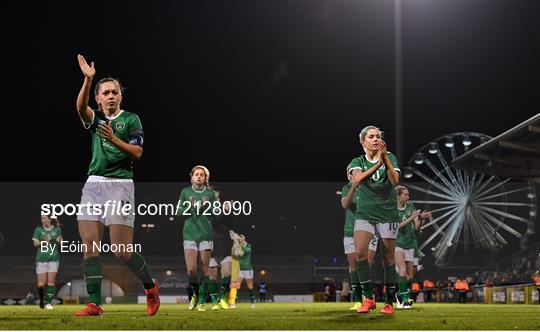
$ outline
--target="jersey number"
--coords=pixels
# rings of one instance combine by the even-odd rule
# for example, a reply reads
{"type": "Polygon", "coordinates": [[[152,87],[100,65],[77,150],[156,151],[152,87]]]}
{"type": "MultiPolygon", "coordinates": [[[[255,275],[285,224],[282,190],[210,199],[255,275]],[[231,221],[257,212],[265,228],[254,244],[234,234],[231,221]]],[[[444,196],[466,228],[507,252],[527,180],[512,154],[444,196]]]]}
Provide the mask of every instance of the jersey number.
{"type": "Polygon", "coordinates": [[[380,178],[380,174],[378,169],[371,177],[372,180],[374,181],[378,181],[380,178]]]}

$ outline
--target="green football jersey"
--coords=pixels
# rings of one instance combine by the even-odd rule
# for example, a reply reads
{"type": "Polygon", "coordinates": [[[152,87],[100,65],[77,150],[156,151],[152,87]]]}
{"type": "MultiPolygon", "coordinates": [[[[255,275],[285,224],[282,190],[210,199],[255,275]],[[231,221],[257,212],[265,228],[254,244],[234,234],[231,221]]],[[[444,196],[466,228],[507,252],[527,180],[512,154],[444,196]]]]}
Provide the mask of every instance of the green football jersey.
{"type": "MultiPolygon", "coordinates": [[[[396,222],[400,220],[397,210],[397,199],[394,187],[388,179],[386,168],[384,164],[366,181],[364,181],[357,187],[356,218],[375,223],[383,223],[396,222]]],[[[358,169],[364,172],[373,167],[379,160],[369,161],[365,154],[352,160],[350,164],[351,168],[351,172],[358,169]]],[[[388,156],[395,170],[399,171],[397,158],[389,151],[388,156]]]]}
{"type": "Polygon", "coordinates": [[[252,249],[250,244],[246,243],[242,248],[244,252],[244,254],[238,258],[240,266],[240,270],[252,270],[253,268],[251,262],[251,253],[252,249]]]}
{"type": "Polygon", "coordinates": [[[101,111],[95,110],[94,115],[93,122],[85,127],[91,131],[92,135],[92,159],[89,168],[88,175],[94,175],[115,178],[128,179],[133,177],[132,162],[128,155],[121,151],[113,144],[108,140],[99,136],[98,133],[100,123],[106,123],[110,121],[114,134],[123,141],[130,144],[142,145],[144,136],[141,122],[138,116],[133,113],[121,110],[119,114],[113,118],[109,118],[101,111]]]}
{"type": "MultiPolygon", "coordinates": [[[[415,232],[414,221],[410,221],[408,224],[398,230],[396,242],[396,247],[399,247],[403,249],[414,249],[415,243],[415,232]]],[[[415,209],[413,203],[407,203],[403,209],[398,209],[401,221],[405,220],[411,216],[415,209]]]]}
{"type": "Polygon", "coordinates": [[[32,239],[35,240],[48,242],[49,245],[42,251],[41,245],[37,247],[36,262],[40,262],[59,261],[60,244],[56,240],[58,236],[61,236],[61,231],[59,227],[52,225],[50,229],[47,229],[42,226],[39,226],[35,228],[32,239]],[[50,249],[55,245],[54,250],[50,249]]]}
{"type": "Polygon", "coordinates": [[[186,217],[183,229],[183,241],[213,241],[212,217],[213,209],[213,204],[216,199],[216,194],[214,190],[205,187],[203,190],[196,190],[192,187],[186,187],[181,192],[178,204],[177,215],[186,217]]]}
{"type": "MultiPolygon", "coordinates": [[[[356,191],[352,198],[351,204],[349,208],[345,209],[345,218],[344,233],[344,237],[353,237],[354,235],[354,226],[356,218],[355,219],[355,214],[353,210],[354,209],[356,208],[356,191]]],[[[346,184],[348,185],[343,186],[342,191],[341,189],[342,197],[343,199],[348,193],[351,187],[350,183],[346,184]]]]}

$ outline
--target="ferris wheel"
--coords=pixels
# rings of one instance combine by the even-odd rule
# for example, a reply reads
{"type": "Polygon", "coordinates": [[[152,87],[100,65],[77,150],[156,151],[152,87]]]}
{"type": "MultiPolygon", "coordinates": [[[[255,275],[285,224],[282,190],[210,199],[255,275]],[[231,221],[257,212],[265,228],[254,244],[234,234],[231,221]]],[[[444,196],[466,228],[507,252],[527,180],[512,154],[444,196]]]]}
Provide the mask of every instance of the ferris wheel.
{"type": "Polygon", "coordinates": [[[534,222],[536,214],[536,198],[534,186],[528,182],[517,182],[510,179],[469,171],[460,170],[453,167],[451,160],[490,139],[487,135],[471,132],[461,132],[443,136],[427,144],[414,154],[404,169],[403,177],[407,181],[406,185],[411,191],[412,202],[419,208],[430,210],[433,217],[422,226],[422,236],[419,245],[422,255],[434,255],[436,265],[442,265],[457,251],[462,251],[466,254],[475,251],[483,250],[496,251],[506,246],[519,246],[524,247],[529,236],[534,233],[534,222]]]}

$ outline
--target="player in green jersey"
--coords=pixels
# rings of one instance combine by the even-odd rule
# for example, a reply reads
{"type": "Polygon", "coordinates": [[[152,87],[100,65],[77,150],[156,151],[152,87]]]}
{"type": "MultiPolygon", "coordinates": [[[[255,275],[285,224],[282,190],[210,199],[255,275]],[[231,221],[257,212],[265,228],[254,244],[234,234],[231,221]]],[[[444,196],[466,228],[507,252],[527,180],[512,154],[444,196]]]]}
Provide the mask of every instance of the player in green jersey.
{"type": "Polygon", "coordinates": [[[59,265],[59,260],[60,244],[62,240],[62,236],[59,221],[55,216],[41,215],[41,226],[35,228],[32,239],[35,248],[37,246],[36,263],[37,282],[39,298],[39,304],[40,308],[53,309],[52,304],[52,298],[56,292],[55,285],[55,281],[59,265]],[[47,304],[44,303],[45,291],[45,286],[47,286],[46,291],[46,300],[47,304]]]}
{"type": "Polygon", "coordinates": [[[197,307],[198,311],[207,311],[204,307],[211,281],[209,275],[209,265],[213,248],[212,210],[214,202],[218,200],[216,192],[209,187],[210,172],[205,166],[197,165],[190,171],[191,182],[191,186],[182,189],[177,206],[177,215],[185,220],[183,228],[183,247],[189,283],[188,293],[190,294],[190,301],[188,309],[193,310],[197,307]],[[200,283],[197,274],[197,264],[200,253],[202,279],[200,283]]]}
{"type": "MultiPolygon", "coordinates": [[[[350,280],[354,305],[348,310],[357,310],[362,304],[362,290],[356,269],[356,256],[354,244],[354,229],[356,202],[355,190],[351,192],[352,183],[350,182],[352,178],[349,167],[347,167],[347,177],[349,181],[341,190],[339,193],[341,196],[341,203],[345,211],[344,239],[343,237],[344,252],[347,258],[349,264],[350,280]]],[[[357,185],[355,187],[356,190],[357,185]]]]}
{"type": "Polygon", "coordinates": [[[395,239],[397,235],[397,227],[399,219],[396,197],[394,187],[399,182],[399,170],[397,158],[390,152],[388,152],[380,130],[373,126],[366,126],[360,133],[360,142],[365,153],[351,161],[350,166],[353,177],[352,183],[359,183],[357,187],[358,197],[356,205],[354,236],[355,242],[357,271],[364,295],[363,305],[356,311],[364,314],[376,308],[376,304],[373,298],[372,274],[368,259],[369,244],[374,235],[378,235],[383,244],[382,253],[384,268],[384,277],[387,292],[386,303],[381,312],[383,314],[393,314],[393,303],[397,278],[394,260],[395,239]]]}
{"type": "Polygon", "coordinates": [[[106,78],[97,82],[94,89],[95,100],[98,106],[95,110],[88,106],[92,82],[96,72],[93,62],[89,65],[82,55],[78,55],[79,66],[84,76],[84,80],[76,102],[77,112],[85,128],[90,130],[92,137],[92,158],[88,173],[89,177],[83,189],[80,206],[91,206],[98,207],[101,213],[83,208],[77,216],[79,232],[84,245],[83,271],[90,301],[83,310],[73,314],[77,316],[98,316],[102,314],[101,297],[102,265],[98,246],[101,241],[105,227],[108,226],[111,244],[118,248],[127,248],[113,252],[137,277],[143,284],[147,298],[147,315],[154,315],[159,309],[158,285],[152,278],[147,265],[142,255],[134,250],[126,249],[133,248],[134,218],[134,193],[132,160],[140,160],[143,150],[143,131],[139,116],[120,109],[122,98],[122,88],[118,79],[106,78]],[[123,209],[116,209],[110,205],[120,205],[123,209]]]}
{"type": "Polygon", "coordinates": [[[398,205],[398,210],[402,221],[400,223],[398,227],[398,233],[395,251],[395,259],[398,270],[398,285],[399,291],[396,297],[398,308],[410,308],[410,283],[412,279],[414,265],[415,247],[417,247],[415,234],[417,228],[421,224],[421,220],[430,218],[431,213],[427,211],[416,210],[413,204],[409,202],[409,192],[407,188],[403,186],[397,186],[396,190],[398,205]]]}
{"type": "MultiPolygon", "coordinates": [[[[253,284],[254,273],[253,268],[251,262],[251,257],[252,249],[251,245],[247,242],[244,235],[240,235],[236,243],[232,246],[238,245],[241,249],[239,253],[238,258],[240,266],[238,282],[238,289],[240,289],[243,280],[245,280],[250,294],[251,308],[255,308],[255,304],[256,296],[253,284]]],[[[235,253],[235,249],[233,248],[233,253],[235,253]]]]}

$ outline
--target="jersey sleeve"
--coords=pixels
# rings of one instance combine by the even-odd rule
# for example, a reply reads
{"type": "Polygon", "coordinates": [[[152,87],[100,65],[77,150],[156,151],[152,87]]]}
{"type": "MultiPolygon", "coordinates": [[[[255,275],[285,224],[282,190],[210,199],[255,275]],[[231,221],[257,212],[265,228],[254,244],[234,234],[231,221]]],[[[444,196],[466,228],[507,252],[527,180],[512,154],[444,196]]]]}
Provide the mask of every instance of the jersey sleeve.
{"type": "Polygon", "coordinates": [[[360,158],[355,158],[349,163],[348,167],[349,169],[349,173],[352,173],[356,169],[358,169],[362,171],[362,167],[361,163],[360,158]]]}
{"type": "Polygon", "coordinates": [[[392,153],[388,153],[388,156],[393,166],[396,171],[401,173],[398,163],[397,157],[392,153]]]}
{"type": "Polygon", "coordinates": [[[144,134],[142,126],[140,119],[137,115],[133,115],[133,118],[128,129],[128,143],[132,145],[137,145],[142,147],[143,145],[144,138],[144,134]]]}
{"type": "Polygon", "coordinates": [[[32,239],[33,240],[35,240],[40,241],[39,234],[39,228],[36,227],[33,234],[32,239]]]}
{"type": "Polygon", "coordinates": [[[346,197],[350,189],[351,188],[347,185],[345,185],[341,190],[341,197],[342,199],[346,197]]]}
{"type": "Polygon", "coordinates": [[[91,108],[92,112],[92,118],[90,122],[85,122],[85,121],[81,119],[83,126],[85,129],[90,130],[94,127],[96,126],[97,119],[96,114],[96,112],[92,109],[91,108]]]}
{"type": "Polygon", "coordinates": [[[251,252],[251,245],[249,244],[244,244],[246,245],[242,246],[242,250],[244,251],[244,255],[242,256],[249,255],[251,252]]]}

